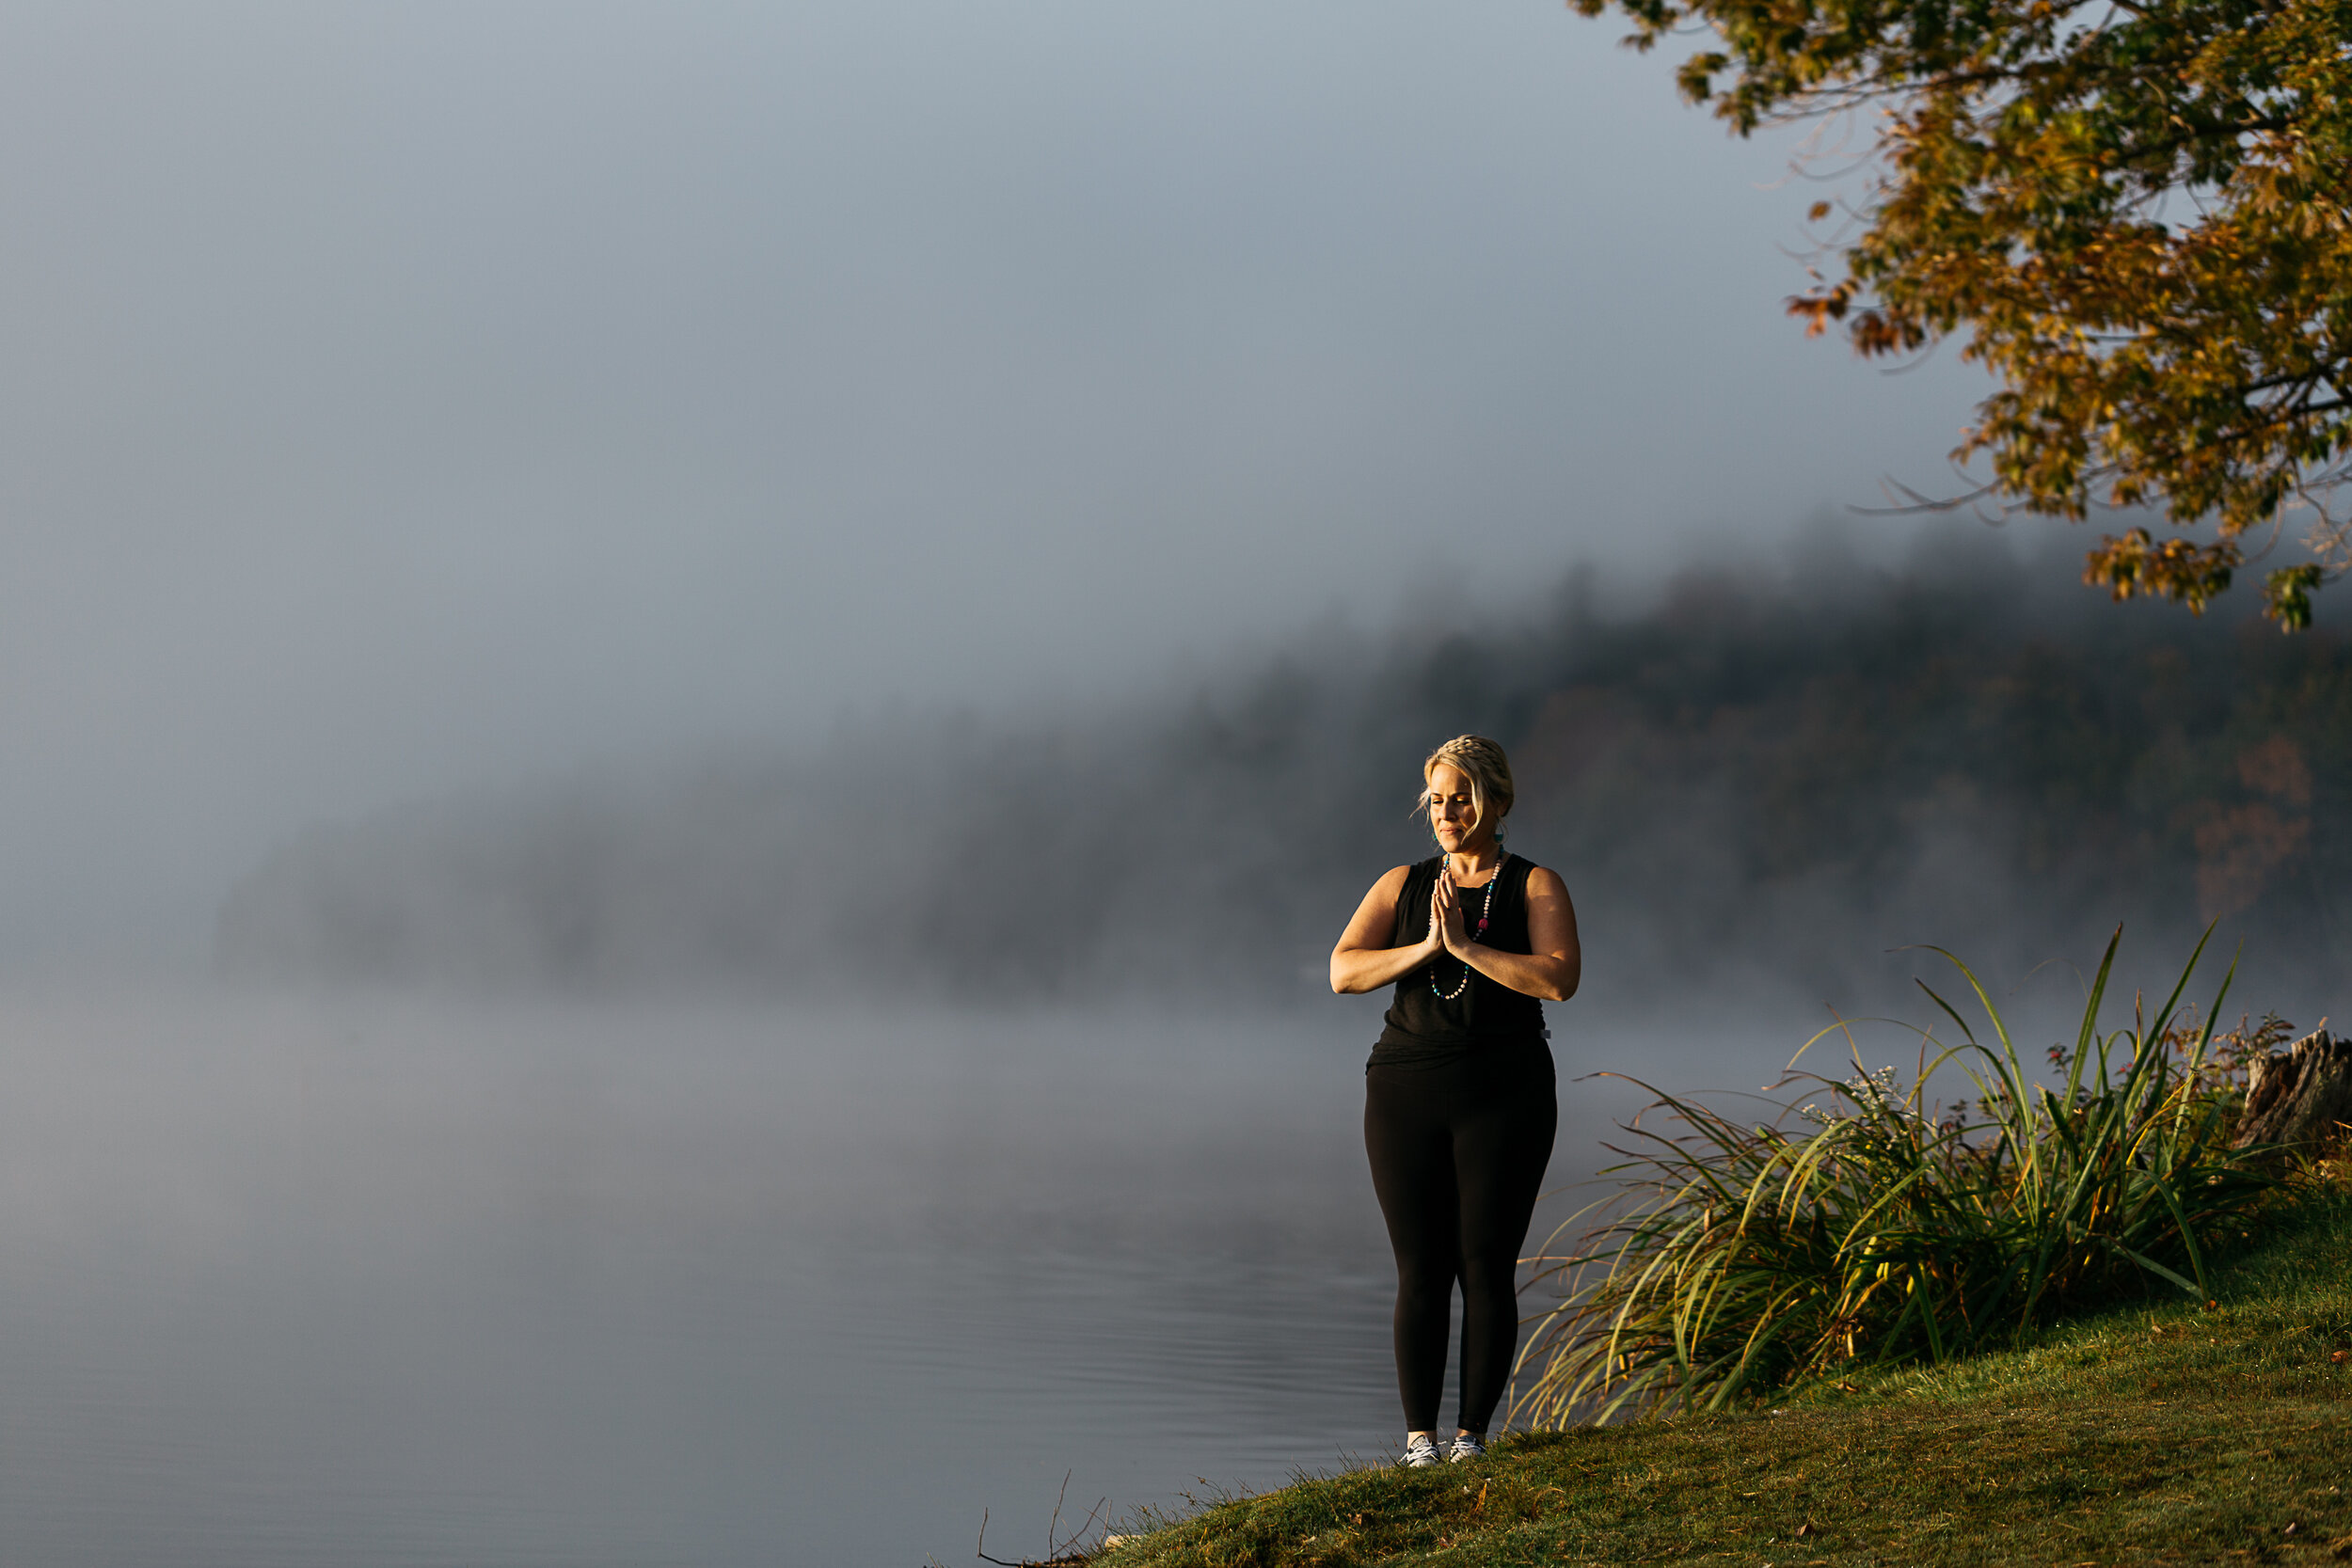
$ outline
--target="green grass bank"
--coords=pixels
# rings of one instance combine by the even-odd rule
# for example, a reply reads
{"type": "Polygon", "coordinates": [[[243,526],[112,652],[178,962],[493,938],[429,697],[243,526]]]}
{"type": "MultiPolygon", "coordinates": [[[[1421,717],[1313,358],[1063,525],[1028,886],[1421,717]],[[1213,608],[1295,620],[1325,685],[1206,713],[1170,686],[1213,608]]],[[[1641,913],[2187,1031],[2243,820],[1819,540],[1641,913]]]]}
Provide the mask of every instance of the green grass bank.
{"type": "Polygon", "coordinates": [[[1767,1408],[1515,1436],[1476,1464],[1411,1472],[1380,1464],[1301,1480],[1279,1492],[1215,1500],[1188,1518],[1157,1522],[1092,1556],[1099,1568],[1332,1568],[1401,1563],[1864,1565],[2241,1563],[2352,1561],[2352,1196],[2335,1190],[2304,1197],[2217,1272],[2216,1307],[2154,1296],[2040,1330],[2026,1345],[1946,1365],[1864,1375],[1767,1408]]]}

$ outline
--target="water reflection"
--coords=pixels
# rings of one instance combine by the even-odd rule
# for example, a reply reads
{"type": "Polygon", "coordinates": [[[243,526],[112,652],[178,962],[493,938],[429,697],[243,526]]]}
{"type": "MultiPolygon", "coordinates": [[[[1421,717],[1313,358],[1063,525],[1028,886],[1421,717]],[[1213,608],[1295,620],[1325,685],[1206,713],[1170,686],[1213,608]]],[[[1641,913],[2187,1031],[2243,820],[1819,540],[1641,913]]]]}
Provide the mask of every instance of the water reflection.
{"type": "MultiPolygon", "coordinates": [[[[1073,1508],[1168,1501],[1189,1485],[1263,1485],[1391,1442],[1396,1417],[1386,1348],[1390,1272],[1359,1144],[1363,1009],[1270,1021],[855,1014],[675,1006],[458,1005],[389,997],[182,997],[14,1003],[0,1070],[0,1512],[9,1564],[748,1563],[967,1561],[984,1507],[997,1556],[1038,1551],[1065,1472],[1073,1508]]],[[[1602,1103],[1576,1090],[1555,1170],[1590,1168],[1602,1103]]]]}

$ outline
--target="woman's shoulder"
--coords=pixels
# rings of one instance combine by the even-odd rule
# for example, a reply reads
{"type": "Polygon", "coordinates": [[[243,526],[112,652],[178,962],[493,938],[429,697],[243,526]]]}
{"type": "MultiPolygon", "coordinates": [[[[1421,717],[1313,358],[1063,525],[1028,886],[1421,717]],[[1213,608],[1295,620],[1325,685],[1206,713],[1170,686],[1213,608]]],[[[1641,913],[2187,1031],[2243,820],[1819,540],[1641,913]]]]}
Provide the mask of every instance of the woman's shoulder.
{"type": "Polygon", "coordinates": [[[1522,854],[1516,857],[1525,863],[1524,884],[1531,893],[1547,895],[1565,894],[1565,882],[1560,873],[1522,854]]]}
{"type": "Polygon", "coordinates": [[[1394,866],[1381,876],[1374,885],[1374,892],[1396,893],[1401,891],[1415,874],[1434,865],[1436,857],[1430,860],[1394,866]]]}

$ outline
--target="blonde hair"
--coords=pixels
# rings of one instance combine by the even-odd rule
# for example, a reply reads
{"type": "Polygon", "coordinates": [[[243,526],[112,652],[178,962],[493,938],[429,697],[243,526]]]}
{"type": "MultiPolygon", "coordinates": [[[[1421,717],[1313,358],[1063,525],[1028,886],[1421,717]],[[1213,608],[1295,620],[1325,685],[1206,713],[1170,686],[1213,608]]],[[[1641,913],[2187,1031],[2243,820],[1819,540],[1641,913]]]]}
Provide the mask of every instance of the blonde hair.
{"type": "MultiPolygon", "coordinates": [[[[1508,815],[1515,801],[1515,787],[1511,769],[1503,749],[1490,738],[1466,734],[1445,742],[1430,753],[1423,763],[1424,785],[1438,766],[1452,766],[1470,779],[1472,803],[1471,830],[1485,822],[1489,800],[1495,804],[1498,821],[1508,815]]],[[[1414,807],[1417,813],[1426,816],[1426,790],[1414,807]]]]}

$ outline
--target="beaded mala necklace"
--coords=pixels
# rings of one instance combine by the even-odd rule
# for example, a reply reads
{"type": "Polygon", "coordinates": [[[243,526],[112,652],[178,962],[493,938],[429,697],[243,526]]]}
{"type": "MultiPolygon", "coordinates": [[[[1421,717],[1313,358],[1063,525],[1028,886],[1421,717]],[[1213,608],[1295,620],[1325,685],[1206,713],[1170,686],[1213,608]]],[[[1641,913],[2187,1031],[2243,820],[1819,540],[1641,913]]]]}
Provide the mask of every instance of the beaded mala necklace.
{"type": "MultiPolygon", "coordinates": [[[[1469,935],[1469,941],[1475,942],[1482,936],[1489,925],[1495,895],[1511,856],[1505,849],[1487,883],[1480,915],[1475,927],[1469,935]]],[[[1469,987],[1472,971],[1467,962],[1463,962],[1461,974],[1453,991],[1439,990],[1437,975],[1437,964],[1433,961],[1430,967],[1430,985],[1433,993],[1440,999],[1449,1001],[1458,999],[1469,987]]],[[[1439,877],[1450,877],[1450,867],[1441,863],[1439,877]]]]}

